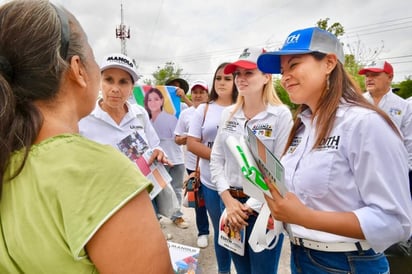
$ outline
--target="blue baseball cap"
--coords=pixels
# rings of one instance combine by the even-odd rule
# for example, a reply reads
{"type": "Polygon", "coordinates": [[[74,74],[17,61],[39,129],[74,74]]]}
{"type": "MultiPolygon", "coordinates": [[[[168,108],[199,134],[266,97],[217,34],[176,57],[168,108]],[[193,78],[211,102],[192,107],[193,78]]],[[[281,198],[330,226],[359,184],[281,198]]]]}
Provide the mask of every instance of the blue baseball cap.
{"type": "Polygon", "coordinates": [[[294,31],[287,37],[282,48],[278,51],[264,53],[260,55],[257,61],[258,68],[265,73],[271,73],[273,74],[281,72],[280,65],[280,56],[283,55],[305,54],[314,52],[318,52],[327,54],[332,53],[336,54],[339,61],[343,64],[345,59],[342,45],[335,35],[317,27],[308,28],[294,31]]]}

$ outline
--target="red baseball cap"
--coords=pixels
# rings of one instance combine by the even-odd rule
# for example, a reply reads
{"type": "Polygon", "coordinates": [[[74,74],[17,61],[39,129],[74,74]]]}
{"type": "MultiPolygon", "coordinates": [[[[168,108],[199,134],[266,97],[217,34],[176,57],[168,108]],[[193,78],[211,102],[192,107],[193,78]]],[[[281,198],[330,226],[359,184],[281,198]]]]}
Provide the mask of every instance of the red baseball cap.
{"type": "Polygon", "coordinates": [[[393,68],[391,64],[385,61],[380,61],[378,62],[373,62],[369,65],[361,69],[358,73],[359,75],[363,75],[367,73],[368,72],[375,72],[377,73],[384,72],[388,74],[393,75],[393,68]]]}

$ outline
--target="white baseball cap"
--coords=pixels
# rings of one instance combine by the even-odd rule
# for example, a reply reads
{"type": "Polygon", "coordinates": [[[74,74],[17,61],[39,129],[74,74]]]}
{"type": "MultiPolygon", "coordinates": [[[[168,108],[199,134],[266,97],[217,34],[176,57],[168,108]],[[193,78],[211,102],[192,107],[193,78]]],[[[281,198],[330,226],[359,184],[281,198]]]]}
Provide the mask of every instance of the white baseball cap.
{"type": "Polygon", "coordinates": [[[202,80],[197,80],[193,82],[192,81],[192,85],[190,91],[192,91],[196,86],[200,86],[201,87],[207,91],[209,90],[208,87],[208,83],[207,85],[206,81],[202,80]]]}
{"type": "Polygon", "coordinates": [[[112,68],[116,68],[121,69],[129,73],[131,76],[134,82],[136,82],[139,78],[136,71],[136,67],[132,59],[125,55],[117,53],[113,54],[112,54],[105,56],[103,60],[100,68],[102,73],[105,70],[112,68]]]}
{"type": "Polygon", "coordinates": [[[258,58],[261,54],[266,52],[266,50],[262,48],[256,47],[251,47],[243,50],[238,60],[225,66],[224,71],[225,74],[229,74],[234,72],[236,69],[238,67],[246,69],[256,69],[257,67],[257,60],[258,58]]]}

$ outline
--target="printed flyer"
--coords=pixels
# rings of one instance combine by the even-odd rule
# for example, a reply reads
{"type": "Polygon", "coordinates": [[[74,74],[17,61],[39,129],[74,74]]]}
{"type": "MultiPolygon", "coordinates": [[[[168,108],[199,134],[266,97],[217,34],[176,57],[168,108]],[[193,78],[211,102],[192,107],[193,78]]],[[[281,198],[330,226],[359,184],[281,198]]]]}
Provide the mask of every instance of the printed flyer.
{"type": "Polygon", "coordinates": [[[220,218],[219,225],[219,231],[218,244],[235,253],[241,256],[245,255],[244,254],[245,240],[245,229],[247,228],[238,229],[231,226],[227,219],[227,214],[225,209],[222,214],[220,218]]]}
{"type": "Polygon", "coordinates": [[[152,182],[153,188],[149,194],[150,198],[153,199],[158,195],[161,190],[165,188],[167,184],[171,182],[171,178],[169,174],[163,165],[163,164],[155,162],[150,165],[149,166],[148,162],[153,152],[144,140],[137,131],[121,140],[117,145],[122,152],[131,160],[136,163],[136,164],[144,176],[152,182]]]}
{"type": "Polygon", "coordinates": [[[198,270],[198,260],[200,249],[195,247],[185,245],[168,241],[168,246],[172,264],[174,270],[176,274],[193,274],[200,273],[198,270]]]}

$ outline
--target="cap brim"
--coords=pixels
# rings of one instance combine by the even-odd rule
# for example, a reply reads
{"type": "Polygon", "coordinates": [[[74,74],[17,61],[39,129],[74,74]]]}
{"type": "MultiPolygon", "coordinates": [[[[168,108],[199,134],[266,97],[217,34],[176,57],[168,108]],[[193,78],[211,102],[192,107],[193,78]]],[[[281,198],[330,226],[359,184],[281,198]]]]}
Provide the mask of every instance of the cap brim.
{"type": "Polygon", "coordinates": [[[380,68],[363,68],[365,69],[361,69],[358,73],[359,75],[363,75],[367,73],[368,72],[373,72],[377,73],[384,72],[384,70],[380,68]]]}
{"type": "Polygon", "coordinates": [[[125,66],[123,66],[116,64],[109,64],[111,65],[104,66],[99,70],[102,72],[108,69],[115,68],[120,69],[129,73],[131,76],[134,82],[138,81],[138,77],[139,78],[137,74],[134,70],[130,69],[125,66]]]}
{"type": "Polygon", "coordinates": [[[224,71],[225,74],[230,74],[234,72],[238,67],[245,69],[255,69],[257,68],[257,64],[254,63],[249,61],[243,60],[239,60],[235,62],[227,65],[225,66],[224,71]]]}
{"type": "Polygon", "coordinates": [[[208,89],[208,87],[201,84],[194,84],[196,85],[192,86],[191,91],[196,87],[198,86],[202,88],[207,91],[208,89]]]}
{"type": "Polygon", "coordinates": [[[277,74],[281,73],[280,62],[280,56],[284,55],[305,54],[313,52],[314,51],[304,50],[280,50],[282,51],[270,52],[264,53],[258,57],[257,64],[258,67],[262,72],[267,73],[277,74]]]}

